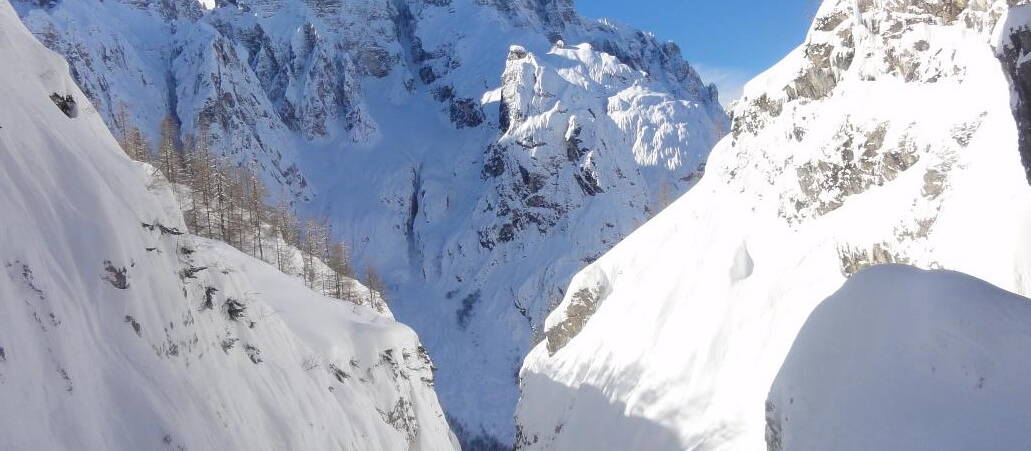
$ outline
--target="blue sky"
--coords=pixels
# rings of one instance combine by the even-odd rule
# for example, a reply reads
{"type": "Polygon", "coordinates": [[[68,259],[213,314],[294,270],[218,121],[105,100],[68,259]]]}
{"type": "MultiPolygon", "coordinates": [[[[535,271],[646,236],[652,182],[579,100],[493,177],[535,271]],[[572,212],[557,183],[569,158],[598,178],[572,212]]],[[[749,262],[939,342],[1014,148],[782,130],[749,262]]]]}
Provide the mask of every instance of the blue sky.
{"type": "Polygon", "coordinates": [[[608,18],[653,33],[661,40],[674,41],[679,45],[685,58],[700,72],[706,82],[714,82],[720,87],[721,101],[725,104],[739,96],[743,84],[778,61],[803,40],[821,0],[578,0],[575,5],[582,15],[592,18],[608,18]]]}

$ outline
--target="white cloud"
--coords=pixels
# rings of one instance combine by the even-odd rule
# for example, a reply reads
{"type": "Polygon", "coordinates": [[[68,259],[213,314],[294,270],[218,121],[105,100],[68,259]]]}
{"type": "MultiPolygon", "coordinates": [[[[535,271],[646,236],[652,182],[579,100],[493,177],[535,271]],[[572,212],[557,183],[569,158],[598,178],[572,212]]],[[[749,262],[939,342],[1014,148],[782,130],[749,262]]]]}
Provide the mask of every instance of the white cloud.
{"type": "Polygon", "coordinates": [[[719,96],[720,102],[726,109],[734,101],[741,97],[744,85],[750,80],[751,75],[741,69],[722,67],[700,63],[691,63],[706,84],[711,83],[715,83],[719,90],[719,96]]]}

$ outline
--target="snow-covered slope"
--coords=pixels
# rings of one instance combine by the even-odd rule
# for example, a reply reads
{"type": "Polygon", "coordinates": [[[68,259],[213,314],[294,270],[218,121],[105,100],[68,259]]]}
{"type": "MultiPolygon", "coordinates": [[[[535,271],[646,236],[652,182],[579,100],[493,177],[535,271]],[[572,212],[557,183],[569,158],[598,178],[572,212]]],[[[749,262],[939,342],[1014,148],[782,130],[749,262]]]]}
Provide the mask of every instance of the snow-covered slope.
{"type": "Polygon", "coordinates": [[[561,306],[547,319],[547,340],[531,351],[521,372],[523,394],[518,411],[519,446],[526,449],[590,449],[614,442],[650,449],[763,449],[766,395],[799,329],[817,304],[836,290],[849,275],[874,264],[897,263],[962,271],[1015,293],[1031,293],[1031,192],[1021,164],[1017,123],[1011,113],[1011,89],[997,55],[1014,44],[995,40],[1014,26],[998,28],[1012,1],[875,1],[826,0],[804,44],[746,87],[744,98],[734,106],[732,132],[711,152],[705,176],[695,188],[575,277],[561,306]]]}
{"type": "Polygon", "coordinates": [[[1007,450],[1031,448],[1031,431],[1026,415],[1031,389],[1026,382],[1031,375],[1026,356],[1031,346],[1031,301],[960,273],[942,271],[926,272],[903,266],[884,265],[857,273],[843,288],[818,306],[803,326],[773,384],[766,408],[769,450],[1007,450]]]}
{"type": "Polygon", "coordinates": [[[433,391],[431,363],[413,331],[368,308],[317,296],[300,282],[223,244],[183,234],[183,220],[166,182],[148,177],[154,170],[126,159],[99,116],[69,76],[67,65],[33,38],[6,1],[0,5],[0,143],[0,327],[0,449],[411,449],[434,450],[458,448],[433,391]],[[68,116],[49,97],[59,93],[68,116]]]}
{"type": "Polygon", "coordinates": [[[26,24],[49,47],[66,56],[80,85],[114,129],[123,115],[154,137],[163,114],[173,114],[184,136],[209,128],[213,147],[240,162],[257,161],[271,186],[311,201],[299,206],[314,216],[326,215],[353,250],[359,267],[376,266],[391,285],[392,310],[417,330],[440,366],[438,389],[448,411],[470,435],[485,434],[509,444],[514,436],[511,417],[517,399],[516,372],[549,308],[559,301],[570,278],[697,181],[710,148],[730,127],[712,86],[706,86],[672,43],[661,43],[651,35],[611,23],[582,19],[570,0],[230,0],[209,11],[193,0],[70,0],[47,2],[22,0],[14,3],[26,24]]]}

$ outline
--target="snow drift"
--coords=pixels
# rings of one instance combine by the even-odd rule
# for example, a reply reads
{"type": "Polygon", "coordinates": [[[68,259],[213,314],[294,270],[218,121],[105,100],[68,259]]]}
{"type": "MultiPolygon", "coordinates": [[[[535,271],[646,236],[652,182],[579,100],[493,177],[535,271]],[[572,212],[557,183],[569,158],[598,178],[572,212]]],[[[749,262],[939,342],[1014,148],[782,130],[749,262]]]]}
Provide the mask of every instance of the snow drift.
{"type": "Polygon", "coordinates": [[[572,279],[562,304],[547,318],[545,340],[528,355],[521,372],[522,397],[516,415],[521,449],[591,449],[610,443],[631,443],[642,448],[732,450],[765,448],[765,399],[796,335],[813,309],[853,274],[876,264],[893,263],[961,271],[1017,294],[1031,293],[1031,194],[1021,162],[1017,123],[1011,110],[1011,89],[998,56],[1016,44],[998,40],[1020,24],[1006,18],[1012,1],[891,2],[827,0],[820,9],[804,44],[745,87],[744,97],[734,105],[732,131],[712,152],[700,184],[572,279]]]}
{"type": "Polygon", "coordinates": [[[97,113],[68,75],[68,65],[35,40],[6,1],[0,5],[0,139],[0,331],[0,449],[453,449],[458,448],[433,391],[432,364],[412,330],[370,309],[316,295],[296,280],[223,244],[188,235],[167,182],[152,176],[154,169],[127,159],[97,113]]]}
{"type": "Polygon", "coordinates": [[[1027,449],[1031,444],[1031,431],[1026,413],[1031,391],[1026,382],[1031,375],[1025,356],[1031,347],[1031,301],[965,275],[946,271],[923,271],[903,266],[883,265],[857,273],[841,289],[817,307],[804,324],[772,386],[766,406],[768,450],[990,450],[1027,449]]]}

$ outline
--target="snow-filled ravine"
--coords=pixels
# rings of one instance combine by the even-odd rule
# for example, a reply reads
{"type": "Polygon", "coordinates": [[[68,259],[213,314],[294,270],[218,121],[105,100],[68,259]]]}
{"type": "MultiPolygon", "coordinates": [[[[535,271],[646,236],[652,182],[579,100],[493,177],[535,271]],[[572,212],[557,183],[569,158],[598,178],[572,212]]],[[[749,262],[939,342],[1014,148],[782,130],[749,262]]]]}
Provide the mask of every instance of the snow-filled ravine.
{"type": "Polygon", "coordinates": [[[181,450],[260,449],[446,450],[459,448],[434,393],[432,364],[413,330],[371,309],[314,294],[297,280],[224,244],[184,234],[183,220],[167,183],[153,176],[153,168],[129,160],[69,74],[67,63],[35,40],[5,0],[0,5],[0,204],[0,450],[69,449],[181,450]]]}
{"type": "MultiPolygon", "coordinates": [[[[851,434],[883,423],[852,424],[905,386],[869,387],[869,396],[852,409],[848,401],[865,397],[862,385],[841,387],[839,409],[820,421],[804,409],[827,409],[826,387],[794,385],[848,368],[845,355],[826,361],[827,374],[812,366],[813,338],[803,327],[813,310],[853,275],[870,266],[891,263],[964,272],[1015,294],[1031,294],[1031,192],[1020,155],[1027,157],[1028,9],[1010,1],[910,1],[826,0],[803,44],[746,86],[743,98],[733,106],[731,133],[713,149],[700,184],[574,277],[561,305],[547,318],[545,340],[528,355],[521,372],[522,396],[517,413],[519,449],[595,449],[600,448],[750,450],[767,448],[767,398],[774,385],[772,417],[785,434],[769,446],[786,449],[970,449],[974,434],[990,449],[1026,448],[1027,431],[1014,429],[1028,411],[1008,401],[999,404],[999,412],[984,412],[987,402],[1027,399],[1027,387],[1014,384],[1013,375],[1026,375],[1026,364],[1016,354],[1028,336],[1003,315],[1027,315],[1013,297],[947,276],[905,276],[905,284],[930,284],[925,294],[954,292],[961,299],[942,298],[941,313],[922,315],[911,305],[892,310],[883,304],[903,296],[921,308],[934,308],[933,299],[920,298],[917,287],[891,293],[872,275],[855,282],[880,297],[869,305],[872,318],[854,319],[900,340],[898,351],[887,344],[879,351],[921,353],[895,374],[856,374],[906,384],[928,377],[927,386],[899,399],[898,410],[882,412],[887,420],[920,410],[928,416],[914,419],[912,435],[869,432],[868,441],[842,443],[832,426],[851,434]],[[968,312],[973,316],[955,336],[929,337],[968,312]],[[963,416],[934,409],[969,406],[970,424],[957,425],[963,416]],[[936,425],[955,429],[925,442],[918,436],[936,425]],[[926,395],[966,397],[928,405],[926,395]],[[916,374],[928,363],[939,366],[936,373],[916,374]],[[980,290],[985,292],[983,313],[974,305],[980,290]],[[1017,342],[995,347],[1009,333],[1017,342]],[[930,342],[955,352],[919,347],[930,342]],[[1010,415],[989,429],[979,426],[1010,415]],[[999,331],[982,335],[998,321],[999,331]],[[983,375],[984,391],[975,389],[983,375]]],[[[813,316],[813,328],[835,327],[855,338],[847,319],[813,316]]],[[[842,352],[868,353],[877,341],[842,347],[842,352]]],[[[843,302],[832,298],[824,312],[843,302]]],[[[846,309],[864,309],[853,299],[846,309]]],[[[884,370],[883,361],[866,371],[884,370]]]]}
{"type": "Polygon", "coordinates": [[[351,248],[358,268],[375,267],[386,281],[394,313],[417,331],[439,367],[435,386],[458,434],[469,442],[508,446],[514,439],[513,413],[518,397],[517,372],[551,308],[559,302],[571,277],[697,182],[710,149],[730,128],[714,87],[705,84],[674,44],[619,24],[580,17],[572,0],[248,0],[201,2],[194,0],[66,0],[58,1],[12,0],[24,22],[45,45],[66,57],[86,95],[112,129],[138,125],[154,142],[164,115],[175,118],[184,138],[206,127],[214,150],[233,162],[256,166],[272,189],[292,195],[303,214],[328,218],[334,230],[351,248]]]}

